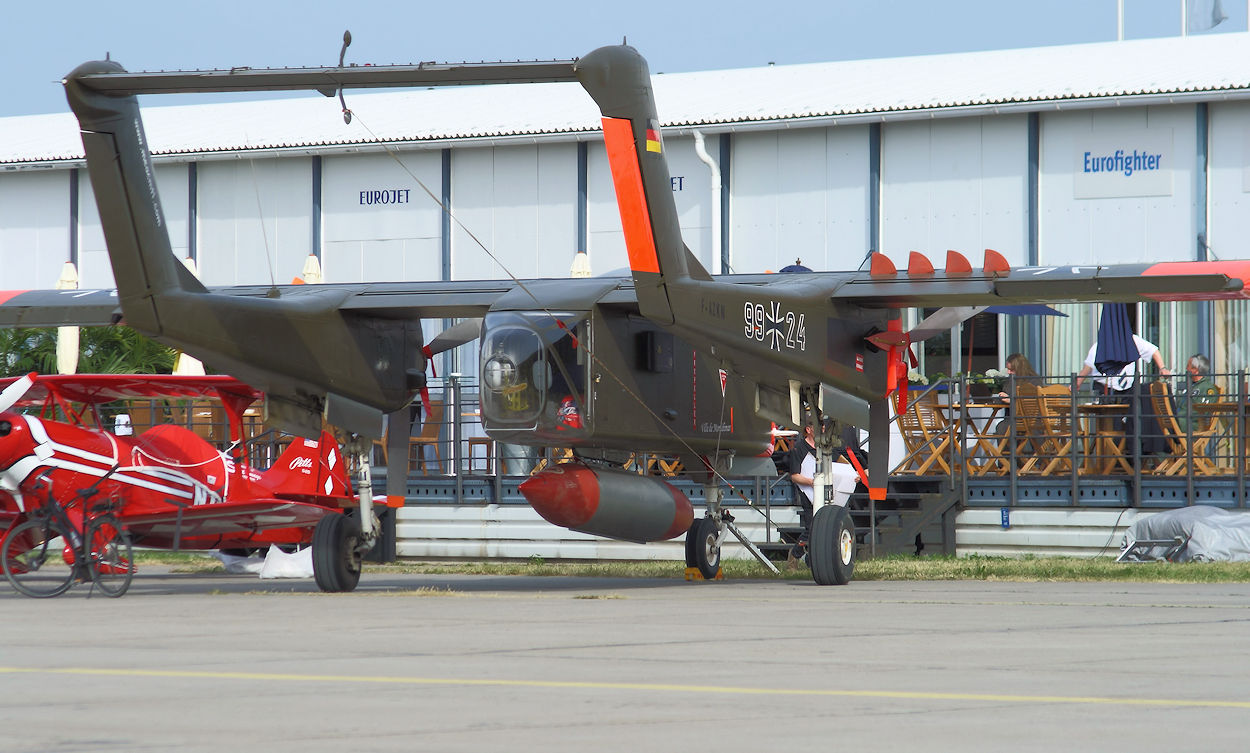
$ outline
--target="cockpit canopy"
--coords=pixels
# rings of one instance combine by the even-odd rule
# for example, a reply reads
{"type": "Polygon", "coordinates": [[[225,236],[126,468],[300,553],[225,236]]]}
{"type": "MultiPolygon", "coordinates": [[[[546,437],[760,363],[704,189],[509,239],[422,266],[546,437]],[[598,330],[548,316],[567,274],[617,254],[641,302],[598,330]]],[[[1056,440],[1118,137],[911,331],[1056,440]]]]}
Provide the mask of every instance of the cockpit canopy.
{"type": "Polygon", "coordinates": [[[485,318],[480,367],[481,400],[484,425],[487,430],[520,430],[535,432],[534,440],[573,437],[588,433],[590,417],[586,409],[587,344],[583,338],[588,312],[509,312],[490,312],[485,318]]]}

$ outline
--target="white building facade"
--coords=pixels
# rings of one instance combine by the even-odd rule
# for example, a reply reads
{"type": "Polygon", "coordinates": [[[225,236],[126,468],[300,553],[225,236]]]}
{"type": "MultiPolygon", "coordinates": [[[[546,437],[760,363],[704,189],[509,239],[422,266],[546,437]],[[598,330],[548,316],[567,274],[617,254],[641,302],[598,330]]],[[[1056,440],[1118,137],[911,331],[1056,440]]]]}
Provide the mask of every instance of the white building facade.
{"type": "MultiPolygon", "coordinates": [[[[1226,35],[658,76],[653,77],[680,219],[688,247],[714,272],[762,272],[796,262],[818,270],[857,269],[871,250],[883,251],[904,268],[909,251],[923,252],[940,268],[950,248],[979,263],[983,248],[993,248],[1017,266],[1250,258],[1250,34],[1226,35]]],[[[346,95],[356,124],[343,125],[336,100],[310,99],[167,107],[148,101],[144,119],[157,166],[158,187],[176,253],[194,259],[207,285],[288,283],[312,253],[320,257],[325,282],[566,277],[574,254],[585,250],[597,275],[628,265],[594,105],[576,84],[542,84],[346,95]]],[[[73,117],[67,114],[0,119],[0,289],[50,288],[67,260],[78,264],[82,288],[112,287],[112,278],[73,117]]],[[[1097,329],[1097,306],[1065,306],[1068,319],[989,320],[993,337],[966,332],[956,340],[958,363],[937,344],[927,356],[926,372],[982,370],[1023,349],[1050,375],[1076,371],[1097,329]]],[[[1209,353],[1218,373],[1250,368],[1245,340],[1250,309],[1239,303],[1141,305],[1136,313],[1139,333],[1159,344],[1176,371],[1193,352],[1209,353]]]]}

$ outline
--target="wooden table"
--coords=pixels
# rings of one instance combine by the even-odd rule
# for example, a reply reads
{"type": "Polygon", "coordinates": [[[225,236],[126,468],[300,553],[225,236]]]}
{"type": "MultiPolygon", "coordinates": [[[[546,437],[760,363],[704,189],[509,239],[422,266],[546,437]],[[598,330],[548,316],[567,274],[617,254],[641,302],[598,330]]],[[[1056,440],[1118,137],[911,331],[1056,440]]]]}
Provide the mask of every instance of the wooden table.
{"type": "Polygon", "coordinates": [[[964,457],[969,475],[979,476],[984,475],[1001,466],[1001,474],[1008,471],[999,448],[1000,437],[992,433],[997,421],[1007,406],[1007,402],[996,401],[992,402],[959,404],[947,406],[951,413],[950,428],[958,436],[962,434],[965,416],[967,436],[975,441],[964,449],[964,457]],[[978,451],[982,453],[983,461],[975,462],[978,451]]]}
{"type": "Polygon", "coordinates": [[[1125,435],[1123,431],[1114,428],[1114,421],[1123,418],[1129,414],[1131,406],[1125,403],[1087,403],[1078,406],[1078,411],[1086,420],[1085,436],[1087,440],[1085,450],[1085,457],[1082,469],[1086,474],[1111,475],[1118,468],[1128,475],[1134,473],[1129,459],[1124,453],[1125,445],[1125,435]]]}

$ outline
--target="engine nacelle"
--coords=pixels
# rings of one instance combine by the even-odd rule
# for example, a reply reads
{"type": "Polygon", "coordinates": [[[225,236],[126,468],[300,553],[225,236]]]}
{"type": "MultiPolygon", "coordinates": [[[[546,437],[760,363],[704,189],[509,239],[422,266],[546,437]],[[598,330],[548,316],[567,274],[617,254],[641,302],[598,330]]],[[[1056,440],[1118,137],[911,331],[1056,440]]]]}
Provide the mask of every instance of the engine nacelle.
{"type": "Polygon", "coordinates": [[[693,507],[688,497],[678,489],[658,478],[621,471],[594,469],[580,463],[565,463],[533,475],[518,487],[534,509],[549,522],[572,530],[639,543],[671,539],[685,533],[693,522],[693,507]]]}

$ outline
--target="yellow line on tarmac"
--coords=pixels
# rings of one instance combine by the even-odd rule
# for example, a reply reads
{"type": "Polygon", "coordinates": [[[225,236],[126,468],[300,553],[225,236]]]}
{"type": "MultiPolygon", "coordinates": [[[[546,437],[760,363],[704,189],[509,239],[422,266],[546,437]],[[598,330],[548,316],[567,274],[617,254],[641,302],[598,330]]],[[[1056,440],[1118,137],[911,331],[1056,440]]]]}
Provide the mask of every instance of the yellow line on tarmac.
{"type": "Polygon", "coordinates": [[[64,668],[12,667],[0,666],[0,674],[18,674],[203,679],[423,686],[462,686],[573,689],[628,690],[687,694],[720,694],[756,696],[838,697],[1010,703],[1110,705],[1156,707],[1196,707],[1250,709],[1250,701],[1203,699],[1184,699],[928,692],[875,690],[838,690],[609,682],[448,678],[305,674],[69,667],[64,668]]]}

